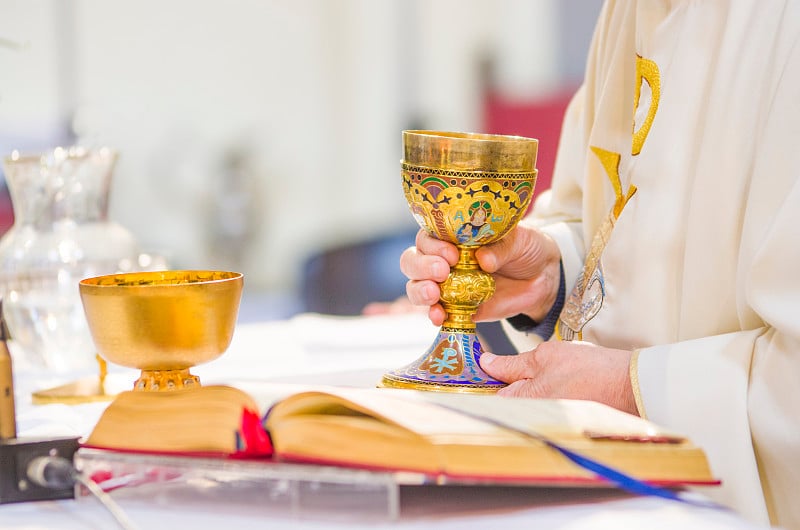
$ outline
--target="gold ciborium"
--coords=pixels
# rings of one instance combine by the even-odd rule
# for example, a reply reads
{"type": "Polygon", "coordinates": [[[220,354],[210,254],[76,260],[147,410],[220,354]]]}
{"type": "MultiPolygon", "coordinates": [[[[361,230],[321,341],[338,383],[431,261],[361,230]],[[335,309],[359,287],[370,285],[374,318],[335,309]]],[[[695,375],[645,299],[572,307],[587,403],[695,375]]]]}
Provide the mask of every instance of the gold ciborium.
{"type": "Polygon", "coordinates": [[[414,363],[385,373],[379,386],[457,392],[493,392],[506,385],[487,375],[478,365],[482,350],[473,317],[479,305],[491,297],[495,289],[494,277],[479,268],[474,254],[479,247],[499,240],[514,227],[525,213],[533,195],[537,172],[535,168],[538,140],[514,136],[415,130],[403,131],[402,185],[410,209],[421,228],[433,237],[453,243],[459,248],[459,260],[441,285],[441,301],[447,316],[431,347],[414,363]]]}
{"type": "Polygon", "coordinates": [[[162,391],[200,385],[199,378],[188,371],[191,367],[218,358],[230,346],[237,319],[243,285],[243,274],[234,272],[182,270],[177,271],[140,272],[108,275],[85,279],[79,282],[79,290],[90,333],[100,355],[109,362],[141,370],[141,375],[134,385],[135,390],[162,391]]]}

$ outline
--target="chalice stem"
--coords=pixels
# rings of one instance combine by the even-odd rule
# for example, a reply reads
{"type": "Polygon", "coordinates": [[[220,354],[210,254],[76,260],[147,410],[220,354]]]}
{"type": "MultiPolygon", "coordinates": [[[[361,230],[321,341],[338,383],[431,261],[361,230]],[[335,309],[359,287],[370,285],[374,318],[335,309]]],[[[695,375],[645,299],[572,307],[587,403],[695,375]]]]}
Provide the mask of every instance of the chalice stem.
{"type": "Polygon", "coordinates": [[[456,330],[473,331],[477,328],[473,318],[479,305],[489,299],[495,291],[495,282],[492,276],[480,269],[475,255],[478,247],[474,246],[459,246],[459,259],[446,280],[440,285],[441,291],[441,301],[447,315],[442,327],[456,330]]]}

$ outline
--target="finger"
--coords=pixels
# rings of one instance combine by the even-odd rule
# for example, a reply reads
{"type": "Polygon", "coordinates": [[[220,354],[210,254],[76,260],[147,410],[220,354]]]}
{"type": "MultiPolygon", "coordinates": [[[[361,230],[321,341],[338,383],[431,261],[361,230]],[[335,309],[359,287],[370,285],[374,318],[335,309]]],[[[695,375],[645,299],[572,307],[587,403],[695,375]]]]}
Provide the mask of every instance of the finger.
{"type": "Polygon", "coordinates": [[[481,268],[485,271],[491,273],[495,272],[501,268],[508,262],[517,258],[516,253],[524,252],[526,249],[520,249],[516,242],[520,237],[519,230],[516,226],[512,231],[500,240],[490,245],[482,246],[476,251],[476,258],[481,268]]]}
{"type": "Polygon", "coordinates": [[[482,269],[491,273],[497,272],[511,278],[524,279],[534,277],[542,272],[545,267],[560,262],[560,252],[555,242],[548,236],[529,226],[518,225],[505,237],[496,243],[479,248],[476,253],[477,260],[482,269]]]}
{"type": "Polygon", "coordinates": [[[459,254],[457,247],[451,243],[437,239],[431,236],[425,230],[421,230],[417,233],[415,245],[417,249],[423,254],[433,256],[438,256],[442,258],[447,262],[449,266],[453,266],[458,262],[459,254]]]}
{"type": "Polygon", "coordinates": [[[475,256],[481,269],[486,272],[493,273],[499,269],[502,265],[498,255],[498,247],[505,245],[504,240],[499,240],[501,241],[486,246],[482,246],[476,250],[475,256]]]}
{"type": "Polygon", "coordinates": [[[437,283],[429,280],[424,280],[418,281],[412,280],[406,283],[406,291],[408,298],[413,305],[422,306],[431,306],[439,302],[440,295],[440,290],[437,283]]]}
{"type": "Polygon", "coordinates": [[[532,360],[532,351],[514,355],[500,356],[487,352],[483,353],[480,358],[480,363],[481,367],[487,374],[496,379],[507,383],[511,383],[533,377],[536,375],[532,360]]]}
{"type": "Polygon", "coordinates": [[[537,384],[536,380],[530,379],[524,379],[512,383],[498,391],[497,394],[504,397],[527,398],[539,398],[548,397],[547,393],[541,386],[537,384]]]}
{"type": "Polygon", "coordinates": [[[548,274],[525,280],[515,280],[496,274],[495,292],[490,298],[479,306],[475,317],[476,321],[504,319],[522,313],[528,314],[534,320],[539,321],[547,315],[558,293],[558,283],[548,274]]]}
{"type": "Polygon", "coordinates": [[[365,316],[369,316],[389,314],[391,311],[390,307],[390,303],[386,302],[371,302],[362,307],[361,314],[365,316]]]}
{"type": "Polygon", "coordinates": [[[429,255],[422,252],[416,247],[410,247],[401,254],[400,261],[400,268],[402,273],[411,280],[431,280],[435,282],[443,282],[449,274],[450,270],[450,266],[447,261],[440,256],[436,255],[429,255]]]}
{"type": "Polygon", "coordinates": [[[446,312],[441,304],[436,304],[430,307],[429,314],[430,320],[434,326],[440,326],[443,324],[446,317],[446,312]]]}
{"type": "Polygon", "coordinates": [[[407,296],[402,296],[391,302],[368,302],[362,309],[361,314],[366,316],[392,314],[402,314],[425,311],[429,309],[422,306],[416,306],[411,303],[407,296]]]}

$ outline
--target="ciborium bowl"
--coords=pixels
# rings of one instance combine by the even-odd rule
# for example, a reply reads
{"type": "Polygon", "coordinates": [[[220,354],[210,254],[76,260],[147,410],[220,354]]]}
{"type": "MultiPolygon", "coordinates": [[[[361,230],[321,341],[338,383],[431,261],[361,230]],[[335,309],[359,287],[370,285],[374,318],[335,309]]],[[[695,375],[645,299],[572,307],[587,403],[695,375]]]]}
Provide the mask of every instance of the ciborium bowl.
{"type": "Polygon", "coordinates": [[[133,386],[135,390],[163,391],[200,385],[199,378],[189,372],[191,367],[211,361],[224,353],[232,340],[237,319],[243,285],[243,275],[237,272],[196,270],[171,270],[165,271],[113,274],[84,279],[79,282],[79,291],[90,333],[99,354],[109,362],[123,366],[140,369],[142,373],[133,386]]]}
{"type": "Polygon", "coordinates": [[[379,386],[457,392],[494,392],[505,385],[486,374],[478,365],[482,349],[473,317],[479,305],[491,297],[495,289],[494,277],[480,269],[475,256],[476,250],[482,246],[498,241],[514,227],[525,214],[532,198],[537,174],[535,167],[539,140],[515,136],[436,131],[410,130],[403,132],[403,158],[401,168],[403,190],[412,214],[421,228],[433,237],[455,244],[459,250],[459,260],[441,286],[440,300],[447,314],[446,318],[431,347],[415,362],[385,374],[379,386]]]}

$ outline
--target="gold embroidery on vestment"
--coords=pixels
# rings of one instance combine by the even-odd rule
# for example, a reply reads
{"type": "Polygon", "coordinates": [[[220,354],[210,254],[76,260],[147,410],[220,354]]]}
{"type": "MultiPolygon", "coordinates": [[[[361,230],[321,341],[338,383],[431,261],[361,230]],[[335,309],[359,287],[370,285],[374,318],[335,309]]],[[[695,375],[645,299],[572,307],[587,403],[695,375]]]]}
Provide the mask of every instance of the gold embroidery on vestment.
{"type": "Polygon", "coordinates": [[[654,120],[657,111],[660,98],[660,73],[657,64],[653,61],[637,55],[636,62],[636,83],[634,101],[634,117],[638,108],[641,94],[642,82],[646,80],[651,92],[651,100],[648,112],[640,128],[633,131],[632,154],[637,155],[641,152],[647,136],[654,120]]]}
{"type": "MultiPolygon", "coordinates": [[[[611,210],[594,235],[580,275],[565,303],[555,329],[555,337],[560,340],[582,340],[582,329],[601,309],[605,293],[601,261],[602,254],[610,238],[617,220],[628,202],[637,190],[636,185],[629,185],[627,191],[623,191],[620,169],[621,154],[593,146],[589,146],[593,153],[597,156],[609,179],[615,194],[615,200],[611,210]]],[[[660,98],[660,74],[658,66],[655,62],[637,55],[636,60],[636,82],[633,107],[634,123],[632,129],[632,155],[636,156],[641,152],[657,112],[660,98]],[[643,81],[647,83],[652,94],[646,117],[639,129],[635,130],[635,116],[639,106],[643,81]]]]}
{"type": "Polygon", "coordinates": [[[564,305],[556,331],[556,337],[560,340],[574,340],[576,335],[580,341],[582,327],[599,312],[604,296],[604,287],[600,259],[612,233],[615,223],[628,201],[636,193],[636,186],[630,185],[626,193],[623,193],[619,170],[620,155],[597,147],[591,147],[605,170],[615,192],[615,201],[611,210],[595,234],[580,276],[564,305]]]}

